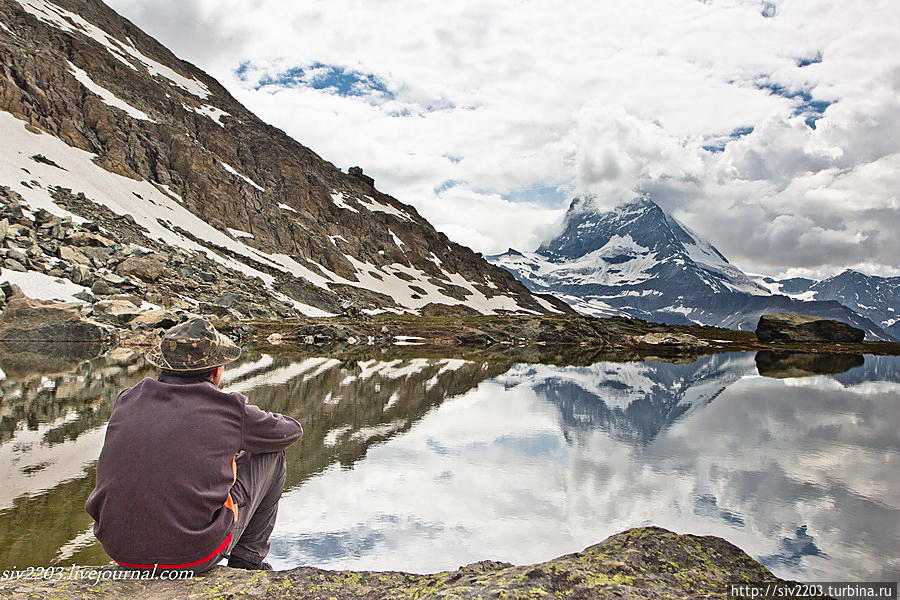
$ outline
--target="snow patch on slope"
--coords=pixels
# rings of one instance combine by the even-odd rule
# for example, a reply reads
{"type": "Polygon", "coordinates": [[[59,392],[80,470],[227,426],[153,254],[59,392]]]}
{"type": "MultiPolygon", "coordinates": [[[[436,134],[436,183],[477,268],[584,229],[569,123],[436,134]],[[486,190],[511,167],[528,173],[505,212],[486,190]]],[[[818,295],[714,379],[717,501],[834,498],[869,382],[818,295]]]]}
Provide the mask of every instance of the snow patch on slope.
{"type": "Polygon", "coordinates": [[[145,113],[117,97],[111,92],[93,81],[86,72],[67,61],[70,71],[81,84],[90,91],[99,96],[104,103],[108,105],[121,110],[130,116],[136,119],[152,122],[156,122],[145,113]]]}
{"type": "Polygon", "coordinates": [[[405,245],[405,244],[393,231],[389,229],[388,231],[394,243],[402,250],[405,245]]]}
{"type": "Polygon", "coordinates": [[[212,105],[204,104],[198,107],[194,107],[187,104],[181,104],[187,110],[201,115],[208,118],[221,127],[225,128],[225,124],[220,120],[225,116],[230,116],[230,113],[212,105]]]}
{"type": "Polygon", "coordinates": [[[254,238],[255,236],[251,233],[240,230],[235,229],[226,227],[228,233],[237,238],[254,238]]]}
{"type": "Polygon", "coordinates": [[[360,211],[346,203],[344,194],[337,192],[332,192],[330,195],[332,200],[335,205],[342,209],[345,209],[355,213],[360,211]]]}
{"type": "MultiPolygon", "coordinates": [[[[219,161],[225,170],[234,175],[242,179],[261,192],[265,192],[265,188],[262,187],[248,177],[242,174],[230,165],[223,161],[219,161]]],[[[283,204],[279,204],[279,207],[296,212],[295,210],[288,206],[283,204]]]]}
{"type": "Polygon", "coordinates": [[[382,212],[404,220],[412,220],[410,216],[401,210],[387,204],[382,203],[369,196],[365,196],[364,199],[357,199],[357,202],[367,209],[373,212],[382,212]]]}

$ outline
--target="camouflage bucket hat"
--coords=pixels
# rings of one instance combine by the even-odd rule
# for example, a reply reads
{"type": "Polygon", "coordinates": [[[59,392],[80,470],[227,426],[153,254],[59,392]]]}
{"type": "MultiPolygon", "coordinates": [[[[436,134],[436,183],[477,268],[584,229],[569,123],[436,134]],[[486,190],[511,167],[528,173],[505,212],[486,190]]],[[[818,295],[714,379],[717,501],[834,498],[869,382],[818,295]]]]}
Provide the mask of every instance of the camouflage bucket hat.
{"type": "Polygon", "coordinates": [[[234,361],[240,356],[241,350],[227,337],[219,333],[209,321],[201,318],[194,318],[168,329],[163,335],[158,346],[147,353],[146,358],[151,364],[162,369],[174,371],[189,371],[209,369],[234,361]]]}

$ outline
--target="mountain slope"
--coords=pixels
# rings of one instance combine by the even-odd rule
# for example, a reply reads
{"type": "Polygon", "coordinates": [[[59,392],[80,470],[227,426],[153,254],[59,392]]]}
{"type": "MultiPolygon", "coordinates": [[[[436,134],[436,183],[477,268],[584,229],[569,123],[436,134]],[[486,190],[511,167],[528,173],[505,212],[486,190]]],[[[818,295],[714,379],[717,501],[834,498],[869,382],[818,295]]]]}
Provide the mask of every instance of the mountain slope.
{"type": "Polygon", "coordinates": [[[730,263],[719,251],[668,214],[647,196],[623,204],[611,211],[600,213],[589,199],[574,199],[567,213],[562,233],[533,252],[525,253],[511,249],[504,254],[488,257],[491,262],[510,271],[532,290],[560,295],[580,311],[597,315],[623,314],[660,322],[676,324],[698,323],[740,329],[754,329],[761,314],[776,312],[804,313],[845,321],[862,328],[872,337],[885,337],[885,333],[875,324],[834,301],[805,301],[774,294],[730,263]]]}
{"type": "Polygon", "coordinates": [[[32,236],[19,231],[19,242],[36,248],[5,267],[47,273],[93,287],[91,282],[119,268],[118,260],[135,253],[161,262],[167,267],[151,287],[136,279],[128,282],[151,302],[166,306],[197,306],[197,302],[213,302],[235,288],[239,301],[228,305],[240,315],[330,314],[351,302],[363,310],[422,310],[428,305],[461,305],[487,314],[502,311],[554,312],[566,309],[533,295],[506,273],[437,231],[412,208],[377,190],[367,178],[344,173],[280,131],[260,121],[208,75],[177,57],[98,0],[0,0],[0,129],[4,142],[0,151],[0,198],[7,207],[21,205],[26,217],[11,223],[34,230],[32,236]],[[57,225],[59,217],[89,226],[119,247],[105,256],[89,253],[87,263],[70,260],[74,253],[61,247],[85,248],[68,232],[51,245],[40,229],[40,223],[57,225]],[[26,219],[40,209],[48,212],[41,222],[26,219]],[[196,286],[196,273],[210,274],[196,286]],[[79,263],[91,272],[75,275],[79,263]]]}

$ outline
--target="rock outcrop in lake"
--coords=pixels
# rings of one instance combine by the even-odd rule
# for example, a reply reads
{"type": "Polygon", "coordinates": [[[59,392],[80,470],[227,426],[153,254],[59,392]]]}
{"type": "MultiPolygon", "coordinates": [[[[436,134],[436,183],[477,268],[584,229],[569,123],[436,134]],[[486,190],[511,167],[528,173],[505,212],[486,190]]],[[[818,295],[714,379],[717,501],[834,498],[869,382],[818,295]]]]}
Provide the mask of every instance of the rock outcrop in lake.
{"type": "Polygon", "coordinates": [[[763,342],[786,343],[828,342],[843,343],[861,343],[865,337],[865,332],[839,321],[819,318],[814,316],[785,313],[766,314],[760,317],[756,330],[757,337],[763,342]]]}
{"type": "MultiPolygon", "coordinates": [[[[92,581],[0,581],[0,594],[7,598],[22,599],[39,596],[70,600],[140,597],[145,600],[211,600],[215,598],[252,598],[260,600],[357,600],[448,599],[471,600],[483,598],[517,599],[536,598],[564,598],[576,600],[658,600],[692,598],[726,597],[729,583],[770,582],[781,581],[737,547],[718,537],[679,535],[655,526],[626,530],[580,552],[533,565],[519,566],[488,560],[471,564],[452,571],[426,575],[398,572],[332,571],[303,567],[277,572],[250,572],[218,567],[207,574],[183,581],[108,581],[94,585],[92,581]]],[[[109,571],[107,577],[122,575],[123,571],[109,571]]]]}

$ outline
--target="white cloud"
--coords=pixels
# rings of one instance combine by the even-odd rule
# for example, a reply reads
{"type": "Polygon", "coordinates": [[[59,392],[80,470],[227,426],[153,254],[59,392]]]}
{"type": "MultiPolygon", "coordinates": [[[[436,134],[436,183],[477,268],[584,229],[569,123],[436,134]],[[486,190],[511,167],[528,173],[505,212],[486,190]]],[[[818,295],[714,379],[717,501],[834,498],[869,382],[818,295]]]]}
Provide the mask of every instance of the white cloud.
{"type": "Polygon", "coordinates": [[[894,0],[851,3],[828,0],[777,3],[774,18],[764,18],[757,0],[705,3],[662,0],[647,4],[623,1],[554,3],[530,1],[426,3],[403,0],[365,5],[341,1],[223,3],[210,0],[108,0],[178,53],[209,71],[250,108],[342,168],[360,163],[384,190],[413,205],[455,239],[485,252],[537,242],[542,222],[559,217],[567,199],[563,192],[511,214],[510,198],[529,198],[523,189],[548,188],[600,192],[607,205],[637,189],[647,190],[745,269],[770,273],[795,268],[828,273],[850,265],[885,274],[900,271],[897,243],[897,157],[900,152],[900,54],[900,10],[894,0]],[[362,96],[345,97],[309,88],[248,87],[233,71],[244,62],[269,71],[320,63],[374,75],[396,95],[392,100],[362,96]],[[729,143],[724,152],[712,155],[702,147],[749,126],[753,132],[729,143]],[[812,130],[806,123],[809,99],[830,103],[812,130]],[[465,182],[452,193],[435,191],[447,180],[465,182]]]}

